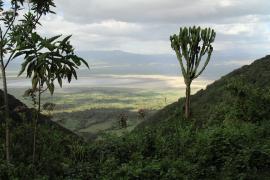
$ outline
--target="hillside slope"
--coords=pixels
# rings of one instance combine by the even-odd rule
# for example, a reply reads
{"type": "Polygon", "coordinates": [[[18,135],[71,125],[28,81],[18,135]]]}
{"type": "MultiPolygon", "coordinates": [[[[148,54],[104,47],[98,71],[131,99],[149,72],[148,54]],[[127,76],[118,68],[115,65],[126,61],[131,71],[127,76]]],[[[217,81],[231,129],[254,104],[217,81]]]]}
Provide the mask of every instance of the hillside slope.
{"type": "Polygon", "coordinates": [[[86,161],[79,162],[72,166],[70,176],[75,179],[147,179],[160,179],[164,180],[189,179],[195,180],[200,179],[243,179],[266,180],[270,179],[270,84],[269,80],[270,76],[270,56],[267,56],[248,65],[234,71],[192,96],[192,119],[188,120],[183,118],[183,110],[184,98],[166,107],[158,112],[149,119],[138,126],[132,133],[126,134],[119,138],[115,137],[110,137],[92,145],[87,146],[85,153],[86,161]]]}
{"type": "MultiPolygon", "coordinates": [[[[5,124],[4,120],[3,109],[0,112],[0,179],[58,179],[54,174],[63,174],[64,169],[63,164],[67,163],[70,155],[69,146],[74,142],[83,142],[83,139],[71,131],[59,125],[46,116],[41,114],[38,122],[36,142],[36,163],[32,165],[33,141],[33,134],[34,130],[33,123],[33,115],[37,110],[28,108],[27,106],[11,95],[9,95],[10,113],[12,120],[10,127],[10,147],[11,161],[9,165],[6,164],[5,159],[5,124]],[[35,177],[35,172],[39,175],[35,177]]],[[[0,89],[0,107],[3,107],[3,91],[0,89]]]]}
{"type": "MultiPolygon", "coordinates": [[[[193,119],[201,123],[207,121],[213,112],[214,107],[228,99],[228,95],[226,93],[226,89],[230,84],[233,81],[237,80],[252,88],[263,88],[265,89],[270,88],[270,55],[268,55],[263,58],[256,60],[250,65],[246,65],[222,77],[218,80],[211,84],[207,86],[205,90],[200,90],[195,94],[191,96],[191,112],[193,119]]],[[[176,112],[180,109],[184,108],[184,98],[180,98],[179,101],[169,105],[155,114],[147,120],[138,126],[138,128],[146,126],[151,126],[159,122],[167,119],[171,116],[174,116],[176,112]]]]}
{"type": "MultiPolygon", "coordinates": [[[[189,179],[194,180],[200,179],[204,180],[215,179],[243,179],[266,180],[270,179],[270,98],[269,73],[270,55],[256,61],[249,66],[245,66],[223,77],[211,85],[192,96],[192,120],[183,119],[183,98],[160,111],[131,133],[127,133],[120,137],[108,135],[94,142],[86,143],[71,138],[61,131],[53,131],[41,125],[39,129],[37,156],[39,160],[34,166],[31,162],[32,140],[31,127],[18,127],[13,132],[13,165],[10,171],[5,165],[3,147],[0,146],[0,179],[46,179],[98,179],[109,179],[116,180],[120,179],[167,180],[189,179]]],[[[3,132],[0,137],[0,145],[4,142],[3,132]]]]}
{"type": "MultiPolygon", "coordinates": [[[[10,115],[13,121],[13,125],[12,127],[19,125],[23,123],[32,123],[33,121],[33,115],[35,111],[35,109],[28,108],[26,105],[19,100],[14,97],[15,96],[9,95],[8,97],[9,101],[9,105],[10,115]]],[[[46,125],[52,127],[50,128],[56,129],[73,136],[79,138],[76,134],[69,130],[56,123],[53,121],[47,116],[41,114],[39,119],[38,124],[42,125],[46,125]]],[[[3,92],[0,88],[0,107],[3,107],[4,105],[3,92]]],[[[1,123],[4,122],[3,108],[1,108],[0,111],[0,121],[1,123]]]]}

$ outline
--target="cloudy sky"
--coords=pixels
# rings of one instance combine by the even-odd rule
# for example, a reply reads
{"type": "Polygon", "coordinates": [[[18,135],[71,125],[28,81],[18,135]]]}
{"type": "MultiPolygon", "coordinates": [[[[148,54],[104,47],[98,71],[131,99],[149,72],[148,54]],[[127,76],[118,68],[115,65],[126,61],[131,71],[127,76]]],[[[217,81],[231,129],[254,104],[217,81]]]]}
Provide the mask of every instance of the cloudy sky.
{"type": "MultiPolygon", "coordinates": [[[[217,37],[214,46],[215,50],[228,54],[246,53],[253,58],[262,56],[270,52],[270,0],[192,0],[188,1],[184,0],[75,0],[56,0],[57,10],[56,8],[57,15],[51,15],[44,18],[42,22],[46,28],[42,30],[49,34],[73,34],[73,42],[79,50],[119,50],[136,53],[145,54],[169,54],[173,53],[170,47],[169,36],[178,31],[180,26],[199,25],[203,27],[213,27],[217,32],[217,37]]],[[[238,59],[231,59],[232,62],[238,59]]]]}
{"type": "Polygon", "coordinates": [[[92,53],[89,51],[105,51],[107,53],[113,50],[118,50],[131,53],[143,55],[155,55],[161,54],[174,55],[170,45],[169,36],[179,31],[179,27],[197,25],[214,28],[217,32],[217,36],[214,45],[214,52],[211,64],[217,66],[221,69],[227,68],[228,72],[237,67],[249,63],[270,53],[270,0],[161,0],[55,0],[57,8],[54,10],[57,14],[43,17],[40,32],[48,36],[61,34],[66,35],[73,34],[72,41],[78,51],[82,51],[92,53]]]}

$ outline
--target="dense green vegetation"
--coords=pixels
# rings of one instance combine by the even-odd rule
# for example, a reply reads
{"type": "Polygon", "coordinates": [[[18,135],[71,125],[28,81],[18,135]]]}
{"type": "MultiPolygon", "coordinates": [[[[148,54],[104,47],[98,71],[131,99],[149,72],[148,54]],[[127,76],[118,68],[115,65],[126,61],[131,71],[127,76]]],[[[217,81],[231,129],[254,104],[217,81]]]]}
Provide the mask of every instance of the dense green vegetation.
{"type": "Polygon", "coordinates": [[[71,35],[59,40],[62,35],[55,36],[50,38],[45,38],[38,34],[37,27],[41,25],[40,18],[49,13],[54,13],[51,9],[55,7],[55,4],[53,0],[40,1],[41,0],[31,0],[27,1],[21,0],[14,0],[7,2],[0,0],[0,8],[1,14],[0,23],[0,65],[3,93],[3,103],[0,109],[4,109],[3,117],[4,115],[5,127],[5,154],[7,166],[11,163],[11,151],[12,140],[10,139],[12,135],[12,126],[13,120],[10,107],[8,95],[8,91],[6,70],[10,62],[16,59],[20,56],[24,56],[19,76],[26,72],[26,77],[31,78],[32,88],[26,91],[26,94],[32,98],[33,104],[36,109],[31,118],[34,124],[33,131],[33,149],[32,164],[35,166],[37,127],[37,123],[40,119],[41,107],[41,94],[47,90],[53,95],[56,80],[62,88],[62,81],[67,79],[70,84],[73,77],[77,79],[76,69],[83,64],[89,67],[86,61],[74,54],[74,49],[70,42],[71,35]]]}
{"type": "Polygon", "coordinates": [[[195,27],[184,28],[180,28],[179,36],[175,34],[170,37],[171,45],[172,48],[175,52],[178,60],[181,67],[181,71],[186,85],[185,110],[185,116],[188,120],[190,117],[190,105],[191,85],[192,81],[200,76],[205,69],[209,62],[213,51],[212,43],[214,42],[216,36],[216,32],[210,28],[201,29],[201,27],[195,27]],[[204,63],[202,62],[204,54],[206,57],[204,63]],[[201,69],[198,67],[202,66],[201,69]]]}
{"type": "MultiPolygon", "coordinates": [[[[245,66],[223,77],[191,97],[192,104],[191,109],[192,118],[188,121],[182,118],[184,102],[184,98],[166,107],[138,126],[133,132],[125,134],[120,137],[112,135],[105,135],[102,139],[92,142],[85,142],[72,133],[54,123],[44,116],[38,125],[37,146],[37,166],[31,166],[32,141],[31,118],[31,109],[16,110],[17,106],[23,105],[10,96],[10,107],[13,113],[14,124],[12,131],[12,153],[11,163],[8,169],[5,162],[4,147],[0,146],[0,179],[47,179],[270,179],[270,121],[270,85],[269,81],[270,73],[270,55],[256,61],[251,66],[245,66]]],[[[4,126],[1,126],[0,144],[3,144],[5,139],[3,130],[4,126]]],[[[0,104],[4,101],[0,95],[0,104]]]]}
{"type": "MultiPolygon", "coordinates": [[[[172,48],[176,51],[177,57],[180,63],[186,86],[186,98],[172,104],[159,111],[145,121],[147,109],[162,105],[159,103],[152,107],[138,107],[145,106],[144,102],[151,99],[151,105],[156,99],[154,94],[149,95],[147,99],[136,96],[132,105],[128,104],[132,98],[115,97],[114,103],[102,96],[94,100],[102,100],[111,108],[123,107],[137,113],[137,117],[142,119],[142,123],[135,122],[132,127],[128,126],[128,114],[117,111],[122,131],[111,131],[111,133],[100,133],[98,138],[87,141],[80,136],[56,123],[51,118],[51,111],[46,115],[42,114],[42,107],[50,111],[55,108],[55,104],[41,101],[41,96],[47,89],[53,96],[56,82],[61,88],[63,80],[71,81],[73,77],[77,79],[77,69],[83,64],[88,65],[86,61],[75,55],[73,47],[70,43],[70,36],[59,40],[60,36],[45,38],[38,34],[37,28],[40,24],[40,18],[49,13],[55,13],[50,9],[55,7],[54,0],[32,0],[28,1],[20,0],[13,0],[7,5],[5,1],[0,0],[1,21],[0,34],[0,65],[3,88],[0,93],[0,178],[5,180],[14,179],[87,179],[221,179],[270,179],[270,85],[269,81],[270,73],[270,56],[257,60],[251,66],[246,66],[231,73],[190,97],[190,83],[203,72],[209,61],[213,50],[212,44],[215,38],[215,32],[209,28],[202,30],[196,27],[180,29],[179,36],[175,35],[171,37],[172,48]],[[26,72],[26,76],[32,80],[32,88],[25,93],[31,97],[33,108],[27,106],[12,96],[8,92],[6,69],[11,62],[20,56],[24,57],[20,74],[26,72]],[[204,54],[208,55],[200,70],[200,63],[204,54]]],[[[89,105],[81,103],[88,100],[83,97],[76,105],[77,110],[89,110],[89,105]]],[[[68,121],[71,115],[66,112],[62,112],[61,117],[68,121]]],[[[107,130],[112,130],[113,123],[101,125],[107,130]]],[[[90,132],[88,128],[80,128],[80,133],[90,132]]],[[[80,121],[80,126],[86,126],[87,122],[80,121]]],[[[100,125],[91,122],[87,127],[100,125]]],[[[97,106],[105,105],[99,102],[97,106]]],[[[107,123],[106,118],[103,122],[107,123]]]]}

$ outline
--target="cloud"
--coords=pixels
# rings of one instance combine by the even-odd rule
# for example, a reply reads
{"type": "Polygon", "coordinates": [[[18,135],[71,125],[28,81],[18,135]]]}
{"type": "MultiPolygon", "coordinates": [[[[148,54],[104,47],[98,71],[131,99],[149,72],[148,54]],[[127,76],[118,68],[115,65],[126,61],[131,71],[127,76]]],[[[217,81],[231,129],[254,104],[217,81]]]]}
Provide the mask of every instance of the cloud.
{"type": "Polygon", "coordinates": [[[249,0],[193,0],[191,1],[179,0],[103,0],[56,0],[57,7],[56,11],[58,15],[50,15],[42,19],[43,26],[39,30],[45,35],[51,35],[62,34],[66,35],[73,34],[72,41],[78,51],[97,50],[120,50],[134,53],[145,54],[174,54],[170,47],[169,36],[178,32],[180,26],[199,25],[203,27],[210,27],[215,29],[217,33],[214,49],[221,59],[234,62],[238,59],[241,65],[243,63],[242,59],[252,59],[261,57],[268,53],[270,49],[270,12],[268,8],[270,5],[270,0],[259,0],[255,1],[249,0]]]}
{"type": "Polygon", "coordinates": [[[269,0],[259,0],[255,1],[247,0],[222,0],[218,1],[210,0],[194,0],[190,1],[180,0],[138,0],[114,0],[113,2],[110,0],[78,0],[74,1],[68,0],[58,0],[57,5],[64,13],[65,18],[70,20],[90,23],[106,19],[115,19],[123,21],[142,22],[150,22],[177,23],[194,21],[192,22],[205,22],[214,21],[220,23],[228,19],[253,14],[260,15],[265,14],[269,14],[268,8],[270,4],[269,0]]]}

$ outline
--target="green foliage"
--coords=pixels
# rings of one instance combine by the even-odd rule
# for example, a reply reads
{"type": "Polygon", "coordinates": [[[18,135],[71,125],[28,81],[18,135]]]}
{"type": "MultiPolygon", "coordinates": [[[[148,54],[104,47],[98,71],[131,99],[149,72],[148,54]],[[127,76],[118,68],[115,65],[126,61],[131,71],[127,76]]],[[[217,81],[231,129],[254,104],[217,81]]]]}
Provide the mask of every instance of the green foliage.
{"type": "MultiPolygon", "coordinates": [[[[66,134],[66,133],[56,128],[49,125],[44,125],[38,127],[37,144],[36,156],[38,160],[35,166],[32,166],[31,156],[32,152],[32,141],[33,133],[31,124],[22,124],[13,129],[12,140],[13,138],[12,144],[13,164],[8,167],[1,156],[0,163],[0,179],[8,179],[7,176],[11,179],[33,179],[33,173],[35,169],[37,176],[41,179],[57,179],[61,177],[64,173],[65,169],[71,162],[69,158],[69,145],[75,140],[74,136],[66,134]]],[[[1,141],[3,140],[1,136],[1,141]]]]}
{"type": "Polygon", "coordinates": [[[29,0],[31,1],[29,2],[33,4],[32,9],[34,11],[38,13],[39,14],[44,14],[46,15],[48,13],[55,13],[50,9],[56,6],[55,5],[54,0],[29,0]]]}
{"type": "Polygon", "coordinates": [[[45,14],[49,11],[52,1],[31,1],[34,5],[33,10],[40,14],[38,17],[31,14],[31,12],[25,15],[20,25],[16,26],[13,36],[15,40],[16,44],[16,50],[19,52],[14,52],[13,58],[15,58],[23,55],[25,60],[22,64],[21,72],[19,72],[19,76],[23,74],[26,70],[26,77],[32,78],[32,91],[31,95],[34,105],[38,105],[37,107],[36,116],[34,119],[33,149],[33,166],[35,165],[36,149],[37,124],[40,119],[41,107],[41,95],[48,89],[51,95],[53,95],[55,88],[54,80],[57,80],[61,88],[63,79],[68,79],[69,84],[74,76],[77,80],[77,76],[76,69],[83,63],[89,68],[87,62],[83,59],[74,54],[74,49],[69,40],[72,36],[68,36],[59,41],[60,36],[55,36],[48,39],[42,37],[35,31],[35,27],[39,19],[43,13],[45,14]],[[37,93],[37,100],[34,98],[36,97],[35,93],[37,93]],[[33,22],[30,20],[35,20],[36,17],[37,20],[33,22]]]}
{"type": "Polygon", "coordinates": [[[215,30],[208,28],[202,29],[199,27],[193,26],[195,27],[184,28],[180,28],[179,36],[175,34],[172,36],[170,36],[171,46],[175,52],[178,60],[180,64],[183,77],[186,85],[185,116],[188,120],[190,117],[190,97],[191,91],[190,86],[193,80],[199,77],[205,69],[209,62],[213,51],[212,43],[214,42],[216,35],[215,30]],[[205,54],[207,54],[207,58],[206,58],[203,66],[199,69],[202,59],[205,54]]]}
{"type": "MultiPolygon", "coordinates": [[[[142,179],[266,179],[270,176],[269,172],[270,166],[270,135],[269,131],[270,125],[268,118],[263,118],[259,121],[247,120],[234,115],[234,118],[225,120],[223,116],[217,116],[214,123],[210,120],[206,122],[205,128],[198,128],[193,122],[184,120],[182,117],[179,122],[179,113],[172,108],[167,112],[167,119],[157,123],[150,128],[145,127],[119,137],[108,135],[97,141],[89,143],[85,143],[52,126],[43,125],[38,127],[37,148],[37,163],[35,167],[31,166],[31,155],[32,133],[30,125],[24,124],[16,127],[12,139],[14,139],[12,146],[14,157],[14,164],[8,170],[3,160],[4,157],[0,157],[1,178],[11,177],[20,177],[26,179],[32,179],[34,167],[37,173],[35,177],[46,179],[142,179]]],[[[247,85],[235,80],[225,85],[226,89],[226,98],[234,100],[237,105],[239,95],[244,90],[250,96],[248,99],[258,98],[257,94],[264,92],[264,89],[251,89],[246,87],[247,85]]],[[[226,111],[222,112],[229,118],[226,114],[230,114],[233,109],[225,106],[226,111]]],[[[1,134],[0,141],[3,141],[5,135],[1,134]]],[[[215,109],[220,108],[221,104],[216,104],[215,109]]],[[[265,107],[258,108],[258,113],[265,107]]],[[[249,103],[249,100],[242,103],[249,103]]],[[[265,94],[266,99],[269,94],[265,94]]],[[[255,102],[260,104],[260,100],[255,102]]],[[[4,151],[0,147],[0,152],[4,151]]]]}
{"type": "Polygon", "coordinates": [[[23,46],[26,39],[28,39],[27,34],[31,32],[35,29],[37,24],[39,24],[39,21],[42,15],[46,15],[48,13],[52,13],[51,8],[55,6],[53,0],[30,0],[28,7],[30,7],[29,11],[25,13],[23,10],[25,7],[25,0],[12,0],[9,9],[4,9],[4,2],[0,0],[0,11],[4,11],[3,12],[0,18],[1,24],[1,48],[3,51],[3,57],[6,57],[7,61],[4,64],[5,67],[7,67],[11,60],[15,59],[18,56],[13,56],[20,51],[19,47],[23,46]],[[22,35],[26,35],[23,40],[22,35]],[[23,16],[19,16],[20,13],[23,16]]]}
{"type": "MultiPolygon", "coordinates": [[[[6,124],[6,159],[8,164],[10,161],[10,130],[9,132],[11,121],[10,115],[9,108],[10,110],[8,99],[8,89],[7,84],[6,69],[11,61],[18,57],[18,55],[14,55],[19,52],[20,48],[25,46],[25,42],[23,40],[29,40],[28,34],[32,32],[36,28],[36,24],[39,24],[39,21],[42,15],[51,12],[50,8],[54,5],[53,0],[32,0],[28,1],[28,15],[25,10],[25,0],[11,0],[9,5],[5,7],[4,1],[0,0],[0,9],[1,13],[0,18],[0,64],[1,74],[3,82],[4,97],[5,111],[4,115],[6,124]],[[21,19],[21,15],[26,19],[21,19]],[[24,36],[24,38],[20,38],[24,36]]],[[[6,5],[10,2],[5,1],[6,5]]]]}
{"type": "MultiPolygon", "coordinates": [[[[192,127],[183,129],[178,129],[182,132],[186,132],[186,135],[180,136],[173,132],[169,133],[162,127],[157,131],[149,130],[135,134],[131,134],[119,139],[109,139],[97,144],[90,145],[85,156],[86,162],[79,162],[72,166],[66,175],[71,179],[75,177],[86,177],[92,179],[219,179],[225,177],[229,179],[238,179],[251,177],[258,178],[264,178],[268,177],[269,163],[270,158],[269,149],[269,142],[264,138],[266,129],[252,124],[241,124],[229,125],[222,127],[213,127],[209,129],[202,130],[194,134],[192,127]],[[265,144],[263,148],[260,144],[265,144]]],[[[167,124],[167,128],[173,128],[172,124],[167,124]]]]}
{"type": "Polygon", "coordinates": [[[255,122],[260,122],[264,120],[268,120],[270,117],[270,108],[269,106],[270,102],[269,89],[259,88],[255,87],[244,82],[244,80],[240,78],[234,78],[227,82],[227,86],[225,88],[224,92],[225,96],[224,100],[213,109],[211,114],[210,121],[226,122],[243,121],[257,123],[255,122]]]}
{"type": "Polygon", "coordinates": [[[180,28],[180,30],[179,35],[174,34],[174,35],[170,37],[172,50],[173,49],[175,51],[179,62],[181,66],[182,73],[184,77],[186,83],[190,83],[193,79],[197,78],[203,72],[210,60],[211,55],[213,51],[213,48],[211,44],[214,42],[216,34],[215,31],[209,28],[202,29],[199,27],[193,26],[195,27],[190,27],[180,28]],[[198,70],[202,58],[207,52],[207,58],[201,70],[198,70]],[[183,62],[183,58],[185,59],[185,63],[183,62]]]}
{"type": "Polygon", "coordinates": [[[3,0],[0,0],[0,11],[4,11],[3,10],[4,3],[3,0]]]}
{"type": "Polygon", "coordinates": [[[52,103],[44,103],[46,104],[42,104],[44,105],[42,106],[44,110],[49,111],[53,111],[56,105],[52,103]]]}
{"type": "MultiPolygon", "coordinates": [[[[270,175],[270,116],[270,109],[269,82],[263,78],[252,79],[254,76],[259,77],[263,74],[256,68],[246,68],[244,73],[239,70],[209,86],[206,91],[200,91],[191,98],[196,101],[194,111],[193,121],[187,121],[180,116],[182,110],[176,107],[182,106],[183,99],[165,108],[154,116],[157,120],[152,122],[151,126],[142,126],[131,133],[124,134],[120,137],[109,135],[90,143],[82,142],[80,138],[49,120],[43,119],[37,127],[36,148],[36,156],[37,160],[34,166],[31,161],[32,157],[33,134],[31,121],[33,116],[30,110],[20,113],[13,111],[13,115],[19,118],[30,116],[23,124],[20,120],[12,125],[13,132],[11,136],[12,164],[7,164],[4,158],[4,147],[0,145],[0,179],[136,179],[269,179],[270,175]],[[203,123],[198,125],[198,121],[203,123]]],[[[18,47],[22,53],[15,54],[15,56],[25,55],[26,62],[23,67],[28,77],[33,77],[33,85],[35,89],[37,82],[48,86],[56,80],[67,78],[69,82],[72,77],[76,78],[75,69],[85,62],[74,56],[72,47],[69,43],[69,36],[62,40],[58,40],[59,36],[48,39],[40,37],[36,32],[30,32],[31,40],[18,47]]],[[[198,32],[195,28],[188,30],[182,30],[184,37],[196,34],[190,37],[198,43],[198,32]]],[[[212,33],[209,29],[199,36],[209,44],[213,39],[204,38],[212,33]]],[[[0,125],[0,144],[3,144],[5,138],[4,131],[4,124],[0,125]]],[[[194,43],[184,47],[195,47],[194,43]]],[[[211,45],[205,47],[211,52],[211,45]]],[[[268,60],[267,62],[265,66],[269,66],[268,60]]]]}
{"type": "Polygon", "coordinates": [[[46,85],[49,90],[51,94],[53,94],[55,85],[53,84],[56,79],[62,88],[62,80],[67,78],[69,83],[71,81],[73,76],[76,80],[77,77],[76,69],[83,63],[88,67],[86,61],[74,54],[74,49],[70,44],[69,40],[71,36],[67,37],[62,40],[57,40],[61,36],[57,36],[47,39],[40,36],[35,32],[28,35],[31,40],[22,47],[21,47],[19,52],[14,55],[17,56],[24,55],[25,62],[22,64],[22,68],[19,74],[20,75],[26,71],[26,75],[28,78],[32,78],[32,89],[38,89],[38,85],[42,86],[46,85]]]}

